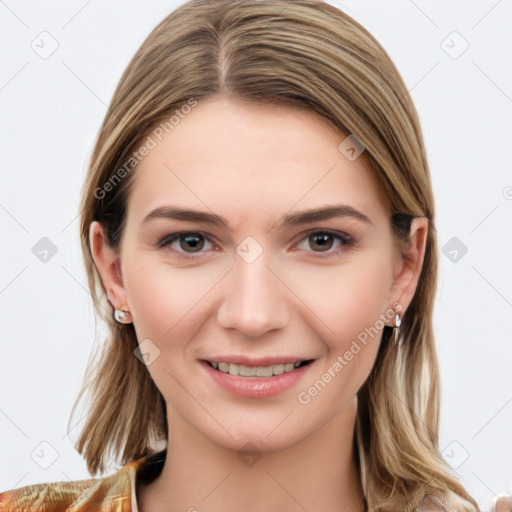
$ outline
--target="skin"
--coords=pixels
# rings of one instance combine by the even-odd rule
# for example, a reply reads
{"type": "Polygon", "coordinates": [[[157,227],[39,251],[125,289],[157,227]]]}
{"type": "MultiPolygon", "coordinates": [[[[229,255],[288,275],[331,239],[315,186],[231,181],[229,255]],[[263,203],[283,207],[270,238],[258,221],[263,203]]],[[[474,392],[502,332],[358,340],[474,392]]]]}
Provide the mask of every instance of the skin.
{"type": "Polygon", "coordinates": [[[352,441],[356,415],[357,393],[374,364],[383,329],[378,332],[308,404],[299,403],[298,393],[311,387],[351,345],[358,335],[386,315],[385,325],[395,325],[388,311],[398,302],[403,315],[413,297],[423,260],[428,223],[426,218],[414,218],[406,258],[393,243],[389,218],[363,154],[352,162],[337,149],[346,136],[314,112],[279,106],[263,106],[223,97],[202,100],[139,164],[128,204],[127,222],[118,253],[108,246],[100,223],[91,223],[90,240],[94,259],[111,304],[130,310],[139,342],[148,338],[161,352],[147,368],[166,401],[170,436],[168,454],[161,475],[149,485],[137,487],[140,512],[197,510],[202,512],[330,510],[359,512],[364,508],[360,483],[353,459],[352,441]],[[315,360],[294,387],[268,398],[241,398],[219,387],[204,370],[199,360],[222,354],[276,355],[315,360]],[[371,224],[347,215],[304,225],[278,227],[282,215],[331,204],[347,204],[370,218],[371,224]],[[228,220],[229,228],[194,222],[159,218],[141,224],[151,210],[169,203],[220,215],[228,220]],[[354,246],[343,245],[341,239],[328,237],[323,249],[309,233],[321,228],[347,234],[355,240],[354,246]],[[180,231],[200,232],[199,248],[178,240],[165,247],[157,246],[162,239],[180,231]],[[264,251],[250,264],[235,250],[250,235],[264,251]],[[181,259],[178,254],[193,255],[195,259],[181,259]],[[251,466],[244,457],[253,455],[251,466]]]}

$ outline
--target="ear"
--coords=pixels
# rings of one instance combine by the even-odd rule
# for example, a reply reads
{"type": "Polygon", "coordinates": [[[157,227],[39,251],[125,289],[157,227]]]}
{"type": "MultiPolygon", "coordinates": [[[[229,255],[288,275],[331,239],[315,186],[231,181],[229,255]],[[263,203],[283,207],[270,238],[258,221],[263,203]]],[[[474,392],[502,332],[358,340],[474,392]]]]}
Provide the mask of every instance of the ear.
{"type": "Polygon", "coordinates": [[[111,247],[108,243],[105,231],[102,225],[98,221],[93,221],[90,226],[89,231],[89,240],[93,259],[108,297],[109,301],[114,308],[121,308],[128,311],[125,291],[122,278],[119,253],[111,247]]]}
{"type": "Polygon", "coordinates": [[[409,238],[409,242],[405,253],[398,254],[394,268],[393,277],[393,282],[390,291],[390,304],[399,304],[401,309],[396,308],[400,313],[403,316],[414,296],[423,265],[429,224],[427,217],[414,217],[411,223],[409,238]]]}

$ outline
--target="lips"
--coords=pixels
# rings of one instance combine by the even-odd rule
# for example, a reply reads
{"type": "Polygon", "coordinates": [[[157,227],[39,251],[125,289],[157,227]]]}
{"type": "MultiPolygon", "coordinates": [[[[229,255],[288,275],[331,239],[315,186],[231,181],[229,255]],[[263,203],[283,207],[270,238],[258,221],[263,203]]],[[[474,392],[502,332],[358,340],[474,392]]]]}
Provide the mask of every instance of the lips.
{"type": "Polygon", "coordinates": [[[231,394],[247,398],[255,398],[260,399],[280,394],[296,386],[313,365],[315,359],[303,359],[295,357],[282,357],[250,358],[246,356],[221,356],[205,360],[200,360],[201,366],[212,381],[231,394]]]}

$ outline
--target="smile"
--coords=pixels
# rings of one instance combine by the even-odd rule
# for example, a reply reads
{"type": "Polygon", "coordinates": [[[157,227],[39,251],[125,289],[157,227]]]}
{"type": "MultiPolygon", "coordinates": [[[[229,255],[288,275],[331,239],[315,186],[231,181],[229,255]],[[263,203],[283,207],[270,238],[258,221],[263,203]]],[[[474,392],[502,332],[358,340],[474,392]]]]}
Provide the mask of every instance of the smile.
{"type": "Polygon", "coordinates": [[[313,370],[316,359],[305,359],[292,355],[258,357],[241,354],[222,355],[200,360],[201,366],[213,383],[229,393],[240,397],[260,399],[278,395],[298,386],[300,380],[304,378],[305,374],[313,370]]]}
{"type": "Polygon", "coordinates": [[[211,361],[206,361],[207,364],[216,370],[234,376],[267,378],[281,375],[285,373],[293,372],[295,370],[312,362],[312,360],[306,360],[302,361],[297,361],[293,363],[280,363],[267,366],[249,366],[221,361],[217,362],[211,361]]]}

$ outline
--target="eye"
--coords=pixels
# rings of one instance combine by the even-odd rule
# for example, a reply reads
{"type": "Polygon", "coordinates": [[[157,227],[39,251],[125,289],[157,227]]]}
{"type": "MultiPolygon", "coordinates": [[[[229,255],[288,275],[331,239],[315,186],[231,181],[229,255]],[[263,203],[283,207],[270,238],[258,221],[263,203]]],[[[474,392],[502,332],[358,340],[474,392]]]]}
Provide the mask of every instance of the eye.
{"type": "Polygon", "coordinates": [[[355,244],[354,240],[348,235],[344,233],[327,231],[325,230],[318,230],[308,233],[306,237],[302,239],[301,243],[306,242],[314,251],[308,251],[308,249],[301,248],[299,243],[299,248],[307,251],[321,254],[326,252],[326,256],[336,255],[346,247],[350,247],[355,244]],[[338,240],[338,246],[333,250],[331,250],[335,244],[338,240]]]}
{"type": "MultiPolygon", "coordinates": [[[[169,246],[174,251],[178,253],[180,257],[192,258],[195,256],[189,256],[189,254],[205,252],[201,250],[205,247],[205,241],[207,241],[212,247],[213,245],[206,236],[198,232],[181,232],[179,233],[175,233],[163,239],[158,245],[160,247],[164,247],[169,246]]],[[[206,247],[207,250],[212,248],[210,247],[206,247]]]]}

